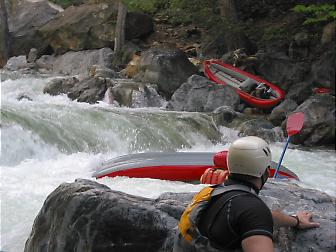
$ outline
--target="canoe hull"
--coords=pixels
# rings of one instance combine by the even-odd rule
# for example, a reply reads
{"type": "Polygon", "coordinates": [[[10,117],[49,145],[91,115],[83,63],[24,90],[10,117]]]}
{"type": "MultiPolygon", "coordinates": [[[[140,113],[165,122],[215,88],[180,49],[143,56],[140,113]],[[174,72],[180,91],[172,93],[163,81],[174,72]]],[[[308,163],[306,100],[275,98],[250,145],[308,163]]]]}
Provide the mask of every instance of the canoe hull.
{"type": "MultiPolygon", "coordinates": [[[[210,152],[187,152],[165,153],[157,153],[143,153],[123,156],[112,159],[104,163],[92,176],[98,178],[124,176],[134,178],[149,178],[165,180],[190,182],[193,181],[198,181],[207,168],[212,167],[216,168],[213,163],[213,158],[216,153],[210,152]]],[[[281,166],[279,173],[280,177],[298,179],[298,176],[283,166],[281,166]]],[[[276,163],[272,162],[271,176],[273,176],[276,168],[276,163]]],[[[226,169],[226,167],[220,167],[226,169]]]]}
{"type": "Polygon", "coordinates": [[[236,91],[241,99],[252,106],[264,109],[271,108],[278,104],[284,97],[285,93],[279,88],[273,84],[256,76],[244,71],[240,69],[224,63],[219,60],[206,60],[204,63],[204,72],[208,79],[219,84],[225,85],[229,85],[228,81],[218,78],[215,73],[211,69],[210,65],[216,65],[226,69],[237,74],[253,80],[258,83],[262,83],[271,88],[276,94],[278,98],[272,99],[263,99],[255,97],[243,91],[238,88],[233,86],[236,91]]]}

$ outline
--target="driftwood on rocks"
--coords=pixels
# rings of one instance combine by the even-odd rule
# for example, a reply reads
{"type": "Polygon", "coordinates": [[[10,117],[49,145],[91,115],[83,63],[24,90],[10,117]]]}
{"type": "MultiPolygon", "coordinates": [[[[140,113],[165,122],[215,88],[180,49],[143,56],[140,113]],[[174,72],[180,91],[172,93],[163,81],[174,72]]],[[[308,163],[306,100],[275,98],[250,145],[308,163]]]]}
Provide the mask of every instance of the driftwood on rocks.
{"type": "MultiPolygon", "coordinates": [[[[133,251],[160,252],[172,252],[173,241],[178,221],[185,207],[191,200],[193,193],[166,193],[155,199],[151,199],[129,195],[121,192],[111,190],[106,186],[87,180],[77,180],[73,183],[64,183],[49,195],[36,218],[30,235],[25,245],[25,252],[59,251],[86,252],[92,251],[101,252],[129,252],[133,251]]],[[[278,182],[271,179],[265,186],[261,193],[261,197],[271,209],[281,210],[287,214],[293,214],[300,210],[307,210],[313,212],[314,220],[321,223],[321,228],[298,231],[291,228],[275,228],[274,235],[275,251],[306,251],[317,252],[322,251],[327,252],[335,251],[335,198],[315,190],[304,189],[290,182],[278,182]]]]}

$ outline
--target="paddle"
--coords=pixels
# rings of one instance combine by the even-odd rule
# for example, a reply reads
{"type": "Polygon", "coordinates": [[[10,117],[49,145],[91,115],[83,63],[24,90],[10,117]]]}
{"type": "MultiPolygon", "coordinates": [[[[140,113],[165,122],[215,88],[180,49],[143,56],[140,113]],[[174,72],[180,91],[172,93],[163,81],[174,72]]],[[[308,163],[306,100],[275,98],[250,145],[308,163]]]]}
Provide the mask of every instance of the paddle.
{"type": "Polygon", "coordinates": [[[273,177],[276,178],[280,168],[281,164],[282,161],[287,148],[290,140],[292,136],[298,133],[302,129],[304,121],[304,114],[301,112],[297,112],[290,114],[287,119],[286,128],[286,129],[288,136],[285,146],[282,153],[275,172],[273,177]]]}

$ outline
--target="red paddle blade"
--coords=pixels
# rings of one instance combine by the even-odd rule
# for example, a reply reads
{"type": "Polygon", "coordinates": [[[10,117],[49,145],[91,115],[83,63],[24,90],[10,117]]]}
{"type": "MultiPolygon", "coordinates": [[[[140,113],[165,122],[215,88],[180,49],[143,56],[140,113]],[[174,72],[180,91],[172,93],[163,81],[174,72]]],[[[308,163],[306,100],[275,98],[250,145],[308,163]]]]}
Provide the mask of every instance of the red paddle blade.
{"type": "Polygon", "coordinates": [[[290,114],[287,119],[286,129],[287,131],[288,136],[291,136],[297,134],[302,129],[304,121],[304,113],[302,112],[297,112],[290,114]]]}

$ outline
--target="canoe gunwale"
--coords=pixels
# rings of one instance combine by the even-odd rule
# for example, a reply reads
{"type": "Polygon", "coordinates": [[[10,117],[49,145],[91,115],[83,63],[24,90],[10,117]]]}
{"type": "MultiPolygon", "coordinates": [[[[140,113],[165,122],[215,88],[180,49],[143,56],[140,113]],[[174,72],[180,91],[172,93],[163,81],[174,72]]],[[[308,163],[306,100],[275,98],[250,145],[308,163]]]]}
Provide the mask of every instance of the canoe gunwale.
{"type": "Polygon", "coordinates": [[[214,82],[218,84],[224,85],[228,85],[235,89],[241,99],[252,106],[265,109],[273,107],[279,103],[284,97],[285,93],[279,88],[273,84],[265,80],[258,77],[233,66],[226,64],[219,60],[206,60],[204,63],[204,72],[207,78],[214,82]],[[262,83],[271,88],[276,93],[278,97],[274,99],[264,99],[253,96],[241,90],[237,81],[234,85],[229,85],[235,82],[230,80],[230,83],[218,78],[215,73],[211,69],[211,65],[215,65],[219,66],[223,69],[227,69],[231,72],[235,72],[237,76],[244,76],[253,80],[258,83],[262,83]]]}

